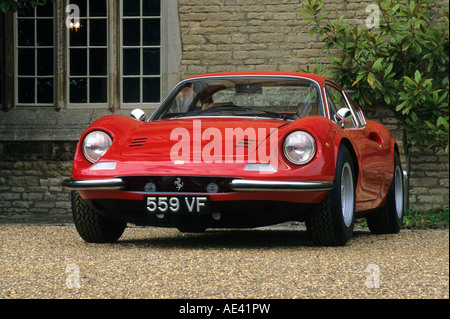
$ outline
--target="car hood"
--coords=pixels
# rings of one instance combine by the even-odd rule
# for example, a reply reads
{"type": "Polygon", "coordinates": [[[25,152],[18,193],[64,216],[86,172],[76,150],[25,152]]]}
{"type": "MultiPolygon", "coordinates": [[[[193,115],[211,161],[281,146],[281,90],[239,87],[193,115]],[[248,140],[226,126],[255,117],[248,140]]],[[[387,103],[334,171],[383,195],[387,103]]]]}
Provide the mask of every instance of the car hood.
{"type": "Polygon", "coordinates": [[[206,157],[210,159],[219,160],[235,159],[239,157],[243,159],[254,153],[262,145],[269,147],[274,147],[269,141],[278,143],[277,134],[279,128],[291,122],[286,121],[256,118],[191,118],[187,119],[172,119],[149,122],[139,126],[131,132],[121,150],[121,155],[130,156],[169,157],[173,160],[195,161],[206,157]]]}

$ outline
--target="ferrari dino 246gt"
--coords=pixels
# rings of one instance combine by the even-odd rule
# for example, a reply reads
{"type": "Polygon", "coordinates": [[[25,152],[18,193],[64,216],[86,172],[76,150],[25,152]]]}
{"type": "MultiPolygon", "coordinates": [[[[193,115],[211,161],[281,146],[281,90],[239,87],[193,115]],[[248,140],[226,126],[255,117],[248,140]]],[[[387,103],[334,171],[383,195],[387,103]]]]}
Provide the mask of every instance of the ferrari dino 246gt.
{"type": "Polygon", "coordinates": [[[111,115],[99,119],[90,125],[81,138],[76,151],[71,179],[62,184],[72,190],[72,206],[75,225],[80,236],[88,242],[115,242],[125,230],[127,223],[163,227],[174,227],[182,231],[199,232],[209,228],[257,227],[291,221],[304,221],[313,242],[320,245],[344,245],[352,236],[355,218],[366,217],[370,230],[375,233],[395,233],[400,230],[403,218],[403,179],[398,146],[386,127],[379,123],[365,119],[359,106],[342,90],[327,78],[310,74],[274,72],[210,73],[189,78],[179,83],[148,120],[142,110],[136,109],[129,116],[111,115]]]}

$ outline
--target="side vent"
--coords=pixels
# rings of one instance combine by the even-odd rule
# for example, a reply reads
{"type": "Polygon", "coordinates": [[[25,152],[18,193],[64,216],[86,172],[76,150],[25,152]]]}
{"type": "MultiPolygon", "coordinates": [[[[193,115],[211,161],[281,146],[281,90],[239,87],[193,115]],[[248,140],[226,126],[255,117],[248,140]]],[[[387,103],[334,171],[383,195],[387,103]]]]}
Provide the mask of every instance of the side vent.
{"type": "Polygon", "coordinates": [[[132,147],[139,147],[144,145],[147,139],[148,138],[137,138],[133,139],[129,146],[132,147]]]}
{"type": "Polygon", "coordinates": [[[237,143],[235,147],[240,148],[244,148],[248,149],[251,146],[256,142],[255,140],[251,139],[244,138],[237,143]]]}

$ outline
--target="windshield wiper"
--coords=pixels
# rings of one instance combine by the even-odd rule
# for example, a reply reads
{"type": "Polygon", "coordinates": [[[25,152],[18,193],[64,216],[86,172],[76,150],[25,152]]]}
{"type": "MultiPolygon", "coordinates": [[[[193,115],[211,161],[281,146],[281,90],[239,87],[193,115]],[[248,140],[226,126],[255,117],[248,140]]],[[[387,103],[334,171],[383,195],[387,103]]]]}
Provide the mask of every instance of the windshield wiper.
{"type": "Polygon", "coordinates": [[[261,112],[267,115],[272,116],[276,118],[282,118],[283,120],[287,120],[288,116],[288,114],[265,110],[253,108],[249,108],[248,107],[249,111],[253,111],[255,114],[259,112],[261,112]]]}
{"type": "Polygon", "coordinates": [[[188,112],[178,113],[169,113],[165,114],[162,118],[170,118],[194,116],[204,114],[212,113],[216,113],[231,112],[232,114],[247,115],[256,116],[263,115],[267,115],[274,118],[280,118],[287,121],[289,115],[288,114],[271,111],[260,109],[248,107],[241,106],[237,106],[233,104],[228,104],[226,105],[216,106],[205,109],[188,112]]]}

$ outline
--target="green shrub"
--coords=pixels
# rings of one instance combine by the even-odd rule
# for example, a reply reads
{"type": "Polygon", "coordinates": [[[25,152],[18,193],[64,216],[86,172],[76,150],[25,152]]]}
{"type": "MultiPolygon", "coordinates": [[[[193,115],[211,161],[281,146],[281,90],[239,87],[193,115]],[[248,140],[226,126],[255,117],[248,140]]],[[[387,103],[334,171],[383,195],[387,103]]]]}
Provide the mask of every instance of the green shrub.
{"type": "MultiPolygon", "coordinates": [[[[405,154],[410,153],[411,148],[417,145],[428,147],[438,145],[448,153],[449,111],[448,105],[449,77],[449,60],[448,56],[449,44],[448,13],[444,8],[439,12],[434,10],[436,2],[432,0],[402,1],[396,0],[373,0],[379,10],[379,25],[369,29],[365,24],[358,26],[341,16],[335,21],[329,20],[330,12],[324,12],[325,3],[317,0],[306,0],[304,7],[298,10],[306,15],[302,20],[307,21],[311,35],[318,34],[323,42],[323,50],[337,49],[342,53],[338,56],[329,56],[332,65],[330,70],[335,81],[342,86],[352,90],[351,96],[362,105],[383,105],[397,112],[404,125],[405,154]]],[[[320,62],[313,69],[317,71],[323,71],[320,62]]]]}
{"type": "Polygon", "coordinates": [[[446,207],[423,212],[424,211],[410,210],[405,214],[403,228],[410,229],[428,229],[449,228],[449,211],[448,207],[446,207]]]}

